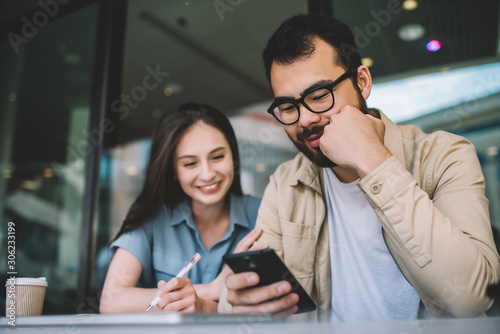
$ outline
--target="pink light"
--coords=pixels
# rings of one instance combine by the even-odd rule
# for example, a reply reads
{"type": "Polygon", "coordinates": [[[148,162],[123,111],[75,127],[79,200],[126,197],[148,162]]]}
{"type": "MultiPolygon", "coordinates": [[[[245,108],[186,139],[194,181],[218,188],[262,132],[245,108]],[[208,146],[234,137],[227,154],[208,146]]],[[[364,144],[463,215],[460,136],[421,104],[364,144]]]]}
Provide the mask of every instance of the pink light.
{"type": "Polygon", "coordinates": [[[441,43],[437,40],[433,40],[428,43],[427,43],[426,47],[428,51],[433,52],[434,52],[438,51],[441,47],[441,43]]]}

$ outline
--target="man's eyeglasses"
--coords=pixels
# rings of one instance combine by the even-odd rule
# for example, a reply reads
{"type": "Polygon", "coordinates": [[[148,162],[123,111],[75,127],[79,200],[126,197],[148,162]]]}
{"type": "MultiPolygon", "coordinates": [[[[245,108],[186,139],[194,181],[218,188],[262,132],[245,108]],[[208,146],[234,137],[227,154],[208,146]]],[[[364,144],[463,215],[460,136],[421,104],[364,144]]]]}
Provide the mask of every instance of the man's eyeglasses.
{"type": "Polygon", "coordinates": [[[268,109],[267,112],[271,114],[280,122],[285,125],[290,125],[296,123],[300,117],[300,103],[304,105],[308,110],[314,113],[322,113],[331,109],[334,104],[334,99],[333,88],[344,80],[350,77],[357,72],[357,68],[352,68],[348,70],[337,79],[334,82],[318,87],[312,89],[298,99],[286,101],[280,100],[275,101],[268,109]]]}

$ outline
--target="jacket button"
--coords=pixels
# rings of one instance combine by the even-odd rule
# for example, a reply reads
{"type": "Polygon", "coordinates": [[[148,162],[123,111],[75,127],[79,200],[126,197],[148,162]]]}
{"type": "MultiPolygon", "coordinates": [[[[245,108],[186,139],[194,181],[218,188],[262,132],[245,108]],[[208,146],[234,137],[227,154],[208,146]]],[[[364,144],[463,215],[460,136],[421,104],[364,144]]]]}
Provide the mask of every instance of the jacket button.
{"type": "Polygon", "coordinates": [[[371,187],[371,191],[373,194],[377,194],[380,193],[381,189],[382,189],[382,185],[380,184],[373,184],[371,187]]]}

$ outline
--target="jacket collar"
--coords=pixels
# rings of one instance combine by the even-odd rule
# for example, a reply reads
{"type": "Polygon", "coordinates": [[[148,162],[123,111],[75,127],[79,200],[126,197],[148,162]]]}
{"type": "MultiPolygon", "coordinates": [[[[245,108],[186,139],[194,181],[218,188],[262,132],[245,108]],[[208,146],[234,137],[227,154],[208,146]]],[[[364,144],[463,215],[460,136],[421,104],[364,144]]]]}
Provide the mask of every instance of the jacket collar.
{"type": "Polygon", "coordinates": [[[316,165],[309,160],[304,154],[300,153],[299,152],[295,160],[299,165],[294,174],[292,174],[288,182],[289,186],[296,186],[300,184],[306,185],[312,188],[322,194],[322,186],[320,178],[318,175],[321,174],[321,168],[316,165]]]}
{"type": "Polygon", "coordinates": [[[400,127],[394,123],[389,119],[380,111],[379,111],[381,118],[385,125],[384,144],[391,153],[399,160],[405,165],[405,158],[403,147],[403,136],[400,127]]]}

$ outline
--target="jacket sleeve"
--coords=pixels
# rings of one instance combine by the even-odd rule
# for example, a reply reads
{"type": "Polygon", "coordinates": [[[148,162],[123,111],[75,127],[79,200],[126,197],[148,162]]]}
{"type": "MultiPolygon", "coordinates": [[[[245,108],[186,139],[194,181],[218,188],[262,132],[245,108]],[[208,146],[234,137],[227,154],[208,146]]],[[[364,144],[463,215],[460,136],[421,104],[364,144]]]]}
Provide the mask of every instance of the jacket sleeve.
{"type": "Polygon", "coordinates": [[[468,317],[480,315],[491,306],[493,300],[486,295],[487,286],[498,281],[500,274],[500,264],[492,234],[485,189],[484,179],[474,147],[466,139],[452,141],[445,149],[427,156],[420,156],[412,167],[413,176],[396,157],[391,157],[360,181],[358,185],[372,206],[381,222],[386,236],[386,241],[402,271],[420,295],[429,313],[429,302],[436,312],[458,317],[468,317]],[[420,175],[417,180],[413,175],[420,175]]]}

